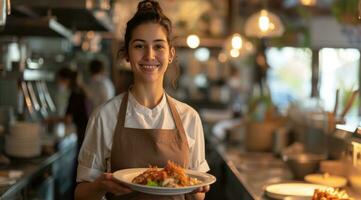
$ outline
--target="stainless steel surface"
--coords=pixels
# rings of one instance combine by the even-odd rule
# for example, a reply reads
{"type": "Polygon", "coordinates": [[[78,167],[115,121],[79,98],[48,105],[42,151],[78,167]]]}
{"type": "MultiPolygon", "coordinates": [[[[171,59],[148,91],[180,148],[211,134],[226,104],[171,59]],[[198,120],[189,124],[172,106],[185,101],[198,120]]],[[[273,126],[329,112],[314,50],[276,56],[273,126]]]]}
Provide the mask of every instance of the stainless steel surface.
{"type": "Polygon", "coordinates": [[[227,147],[227,145],[218,145],[217,150],[227,164],[227,165],[238,179],[253,199],[267,199],[264,195],[264,187],[272,183],[276,183],[293,179],[292,178],[292,174],[282,160],[274,157],[272,153],[260,153],[240,152],[240,147],[227,147]]]}

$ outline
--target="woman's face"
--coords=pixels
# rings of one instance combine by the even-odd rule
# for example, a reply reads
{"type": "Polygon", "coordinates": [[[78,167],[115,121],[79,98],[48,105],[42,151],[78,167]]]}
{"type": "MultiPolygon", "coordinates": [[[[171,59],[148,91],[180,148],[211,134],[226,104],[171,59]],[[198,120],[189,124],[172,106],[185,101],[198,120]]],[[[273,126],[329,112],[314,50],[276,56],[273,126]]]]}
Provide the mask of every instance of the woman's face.
{"type": "Polygon", "coordinates": [[[128,48],[128,59],[134,72],[135,82],[150,83],[158,82],[162,83],[165,72],[170,61],[174,59],[175,50],[169,46],[165,29],[160,25],[156,23],[146,23],[140,25],[133,30],[131,39],[128,48]]]}

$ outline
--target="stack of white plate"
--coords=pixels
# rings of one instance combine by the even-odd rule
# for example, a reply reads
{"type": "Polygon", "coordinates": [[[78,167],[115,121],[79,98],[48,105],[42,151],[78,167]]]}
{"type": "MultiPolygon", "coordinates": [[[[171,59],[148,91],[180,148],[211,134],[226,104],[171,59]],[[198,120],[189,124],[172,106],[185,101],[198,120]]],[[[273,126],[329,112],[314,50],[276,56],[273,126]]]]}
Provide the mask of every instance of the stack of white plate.
{"type": "Polygon", "coordinates": [[[5,136],[5,149],[6,153],[10,156],[19,157],[32,157],[39,156],[41,152],[41,128],[40,124],[35,123],[23,122],[17,122],[12,125],[10,129],[10,134],[5,136]]]}

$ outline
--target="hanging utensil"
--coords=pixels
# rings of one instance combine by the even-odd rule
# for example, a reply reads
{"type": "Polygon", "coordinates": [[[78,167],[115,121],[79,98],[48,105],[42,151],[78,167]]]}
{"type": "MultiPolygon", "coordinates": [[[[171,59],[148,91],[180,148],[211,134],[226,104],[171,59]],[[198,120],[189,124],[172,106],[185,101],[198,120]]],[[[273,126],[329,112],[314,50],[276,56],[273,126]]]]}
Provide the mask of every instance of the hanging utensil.
{"type": "Polygon", "coordinates": [[[41,87],[42,86],[44,93],[46,101],[49,106],[49,107],[52,112],[56,112],[56,108],[54,102],[51,97],[49,91],[45,82],[46,81],[41,81],[43,82],[40,82],[41,87]]]}
{"type": "Polygon", "coordinates": [[[30,98],[36,111],[40,111],[40,106],[38,101],[33,87],[31,82],[27,82],[27,86],[29,94],[30,94],[30,98]]]}
{"type": "Polygon", "coordinates": [[[48,115],[48,106],[46,102],[45,95],[43,89],[40,84],[41,83],[37,81],[36,83],[35,81],[35,84],[38,95],[40,102],[41,107],[41,111],[44,117],[47,117],[48,115]]]}
{"type": "Polygon", "coordinates": [[[20,84],[22,93],[23,93],[25,101],[26,107],[29,113],[31,118],[34,120],[37,118],[33,107],[32,102],[30,98],[30,96],[25,81],[22,81],[20,84]]]}

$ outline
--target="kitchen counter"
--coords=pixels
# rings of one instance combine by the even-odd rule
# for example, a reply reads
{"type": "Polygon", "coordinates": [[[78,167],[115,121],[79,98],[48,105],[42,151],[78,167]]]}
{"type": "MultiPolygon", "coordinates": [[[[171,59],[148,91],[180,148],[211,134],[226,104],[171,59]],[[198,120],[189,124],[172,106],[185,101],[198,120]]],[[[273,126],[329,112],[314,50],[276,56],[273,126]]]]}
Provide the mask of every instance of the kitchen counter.
{"type": "MultiPolygon", "coordinates": [[[[283,182],[294,182],[292,174],[286,165],[281,159],[276,157],[271,153],[266,153],[246,152],[242,147],[242,145],[234,145],[218,144],[216,148],[218,152],[226,164],[231,173],[242,188],[235,188],[231,191],[227,192],[232,196],[228,199],[239,199],[270,200],[271,198],[267,197],[264,192],[264,188],[269,184],[283,182]],[[237,190],[244,193],[237,196],[237,190]]],[[[356,199],[361,199],[361,198],[351,187],[345,187],[346,191],[356,199]]],[[[227,178],[228,182],[226,188],[227,190],[237,184],[231,178],[227,178]]]]}
{"type": "MultiPolygon", "coordinates": [[[[11,164],[5,167],[6,168],[2,167],[2,170],[19,170],[23,172],[23,175],[13,184],[5,186],[0,186],[0,199],[17,199],[23,197],[27,199],[29,195],[31,195],[39,198],[37,188],[34,189],[35,184],[38,185],[44,183],[51,178],[55,178],[59,176],[59,172],[62,164],[57,162],[61,160],[64,161],[64,158],[69,157],[65,160],[72,162],[75,155],[76,149],[76,143],[77,139],[75,134],[70,134],[57,142],[56,148],[55,152],[48,155],[42,155],[38,157],[32,158],[11,158],[11,164]]],[[[55,190],[52,186],[51,190],[55,190]]]]}

